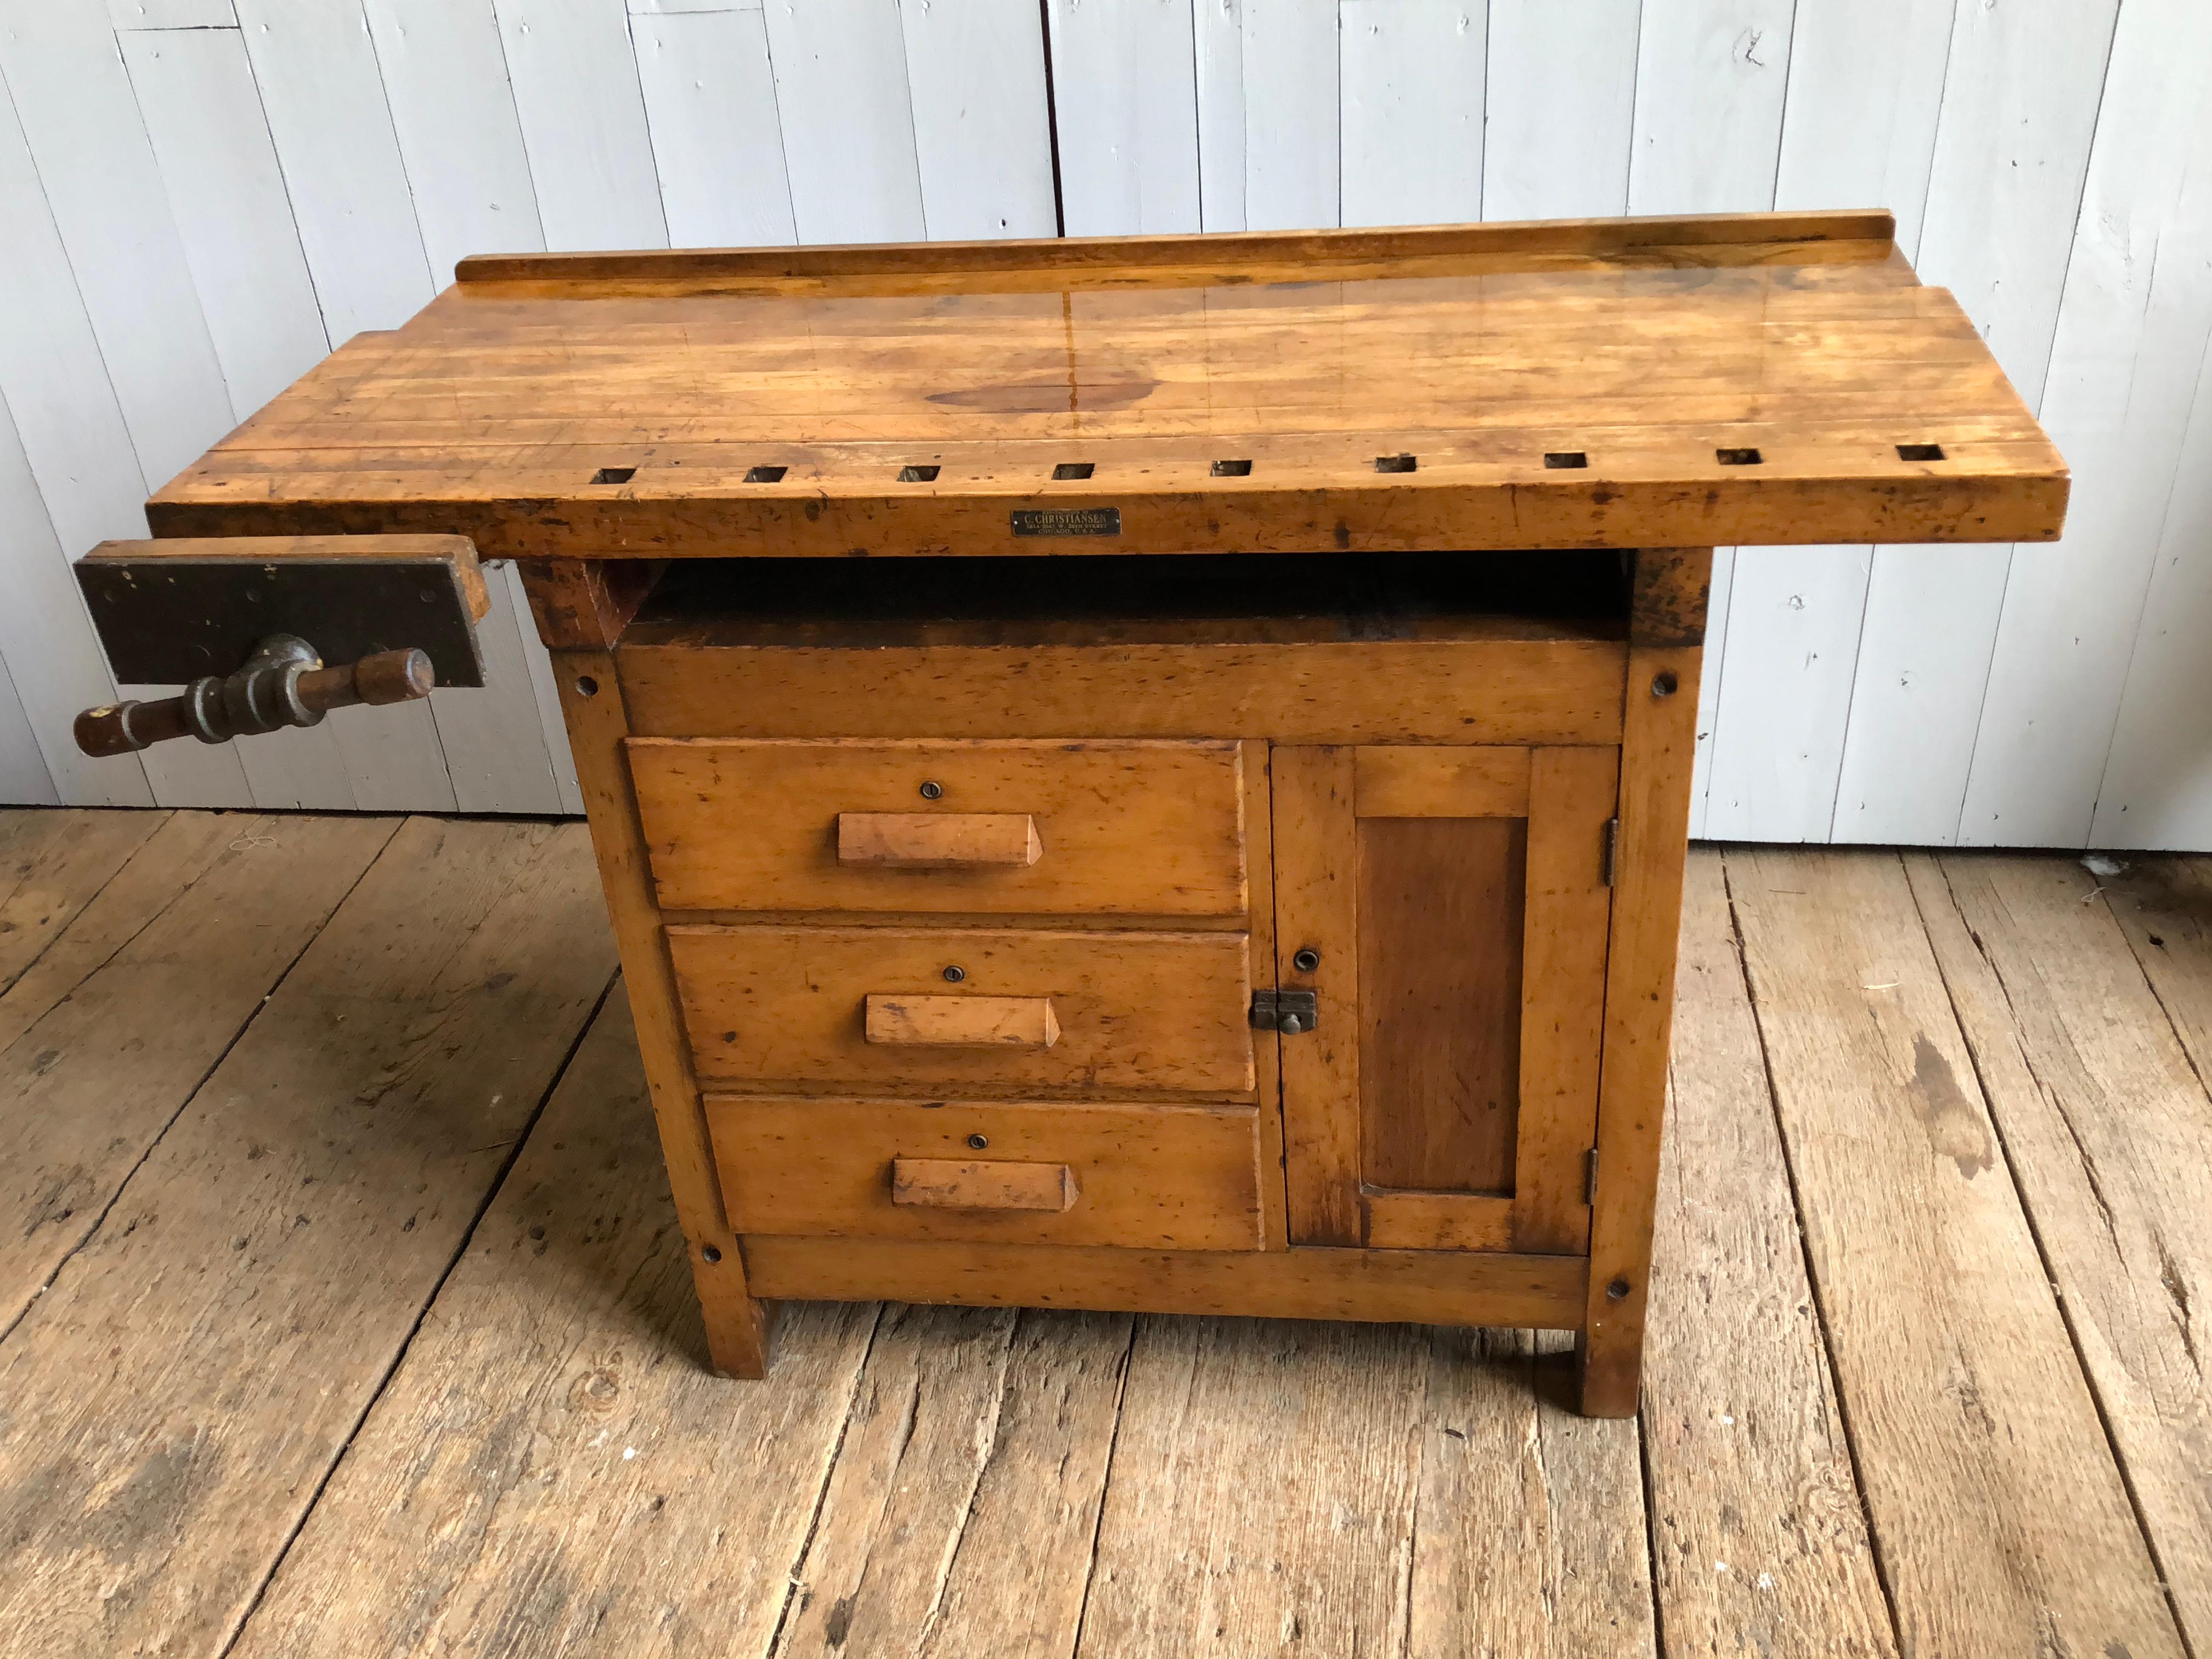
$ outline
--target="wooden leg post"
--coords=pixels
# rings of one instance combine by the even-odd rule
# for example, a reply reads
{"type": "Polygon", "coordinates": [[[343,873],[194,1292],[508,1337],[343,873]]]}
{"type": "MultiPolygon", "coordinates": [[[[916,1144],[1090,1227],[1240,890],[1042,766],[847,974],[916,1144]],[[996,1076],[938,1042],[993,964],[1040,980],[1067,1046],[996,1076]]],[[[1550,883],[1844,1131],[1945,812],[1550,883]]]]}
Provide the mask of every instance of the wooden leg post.
{"type": "Polygon", "coordinates": [[[726,1376],[757,1378],[766,1374],[772,1306],[749,1295],[743,1259],[723,1206],[700,1100],[680,1023],[674,977],[657,921],[646,849],[622,744],[629,728],[613,655],[604,650],[555,650],[552,659],[580,788],[626,978],[640,1048],[679,1222],[687,1238],[714,1369],[726,1376]]]}
{"type": "Polygon", "coordinates": [[[1607,988],[1589,1292],[1577,1352],[1582,1410],[1593,1417],[1628,1417],[1637,1413],[1665,1096],[1711,550],[1647,550],[1636,554],[1621,764],[1616,866],[1607,988]]]}

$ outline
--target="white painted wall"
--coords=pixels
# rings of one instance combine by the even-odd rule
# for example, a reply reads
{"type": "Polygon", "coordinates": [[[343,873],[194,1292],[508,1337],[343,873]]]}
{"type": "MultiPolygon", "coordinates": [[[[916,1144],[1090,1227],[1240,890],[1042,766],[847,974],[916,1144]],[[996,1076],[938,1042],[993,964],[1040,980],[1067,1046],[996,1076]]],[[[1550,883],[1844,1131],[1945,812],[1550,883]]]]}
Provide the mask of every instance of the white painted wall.
{"type": "Polygon", "coordinates": [[[1698,833],[1740,839],[2212,848],[2212,9],[2201,0],[0,0],[0,799],[546,812],[578,809],[544,661],[512,578],[497,582],[486,638],[494,686],[216,750],[169,744],[136,762],[86,762],[69,743],[70,717],[112,689],[65,564],[100,537],[143,532],[143,495],[335,344],[410,314],[471,251],[1170,231],[1603,214],[1889,206],[1923,276],[1954,289],[2076,467],[2074,528],[2056,547],[1723,550],[1701,726],[1698,833]]]}

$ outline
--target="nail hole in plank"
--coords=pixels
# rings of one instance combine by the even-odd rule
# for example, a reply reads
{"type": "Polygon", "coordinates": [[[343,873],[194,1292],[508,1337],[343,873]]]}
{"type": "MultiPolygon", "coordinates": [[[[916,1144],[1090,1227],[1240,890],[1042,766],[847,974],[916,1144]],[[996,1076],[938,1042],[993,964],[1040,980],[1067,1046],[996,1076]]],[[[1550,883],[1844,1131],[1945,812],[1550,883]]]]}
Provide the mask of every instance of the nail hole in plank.
{"type": "Polygon", "coordinates": [[[1055,465],[1052,477],[1056,481],[1086,480],[1093,477],[1096,464],[1086,462],[1066,462],[1055,465]]]}
{"type": "Polygon", "coordinates": [[[757,465],[750,468],[744,476],[744,482],[750,483],[771,483],[782,481],[788,469],[782,465],[757,465]]]}
{"type": "Polygon", "coordinates": [[[1215,477],[1243,477],[1251,475],[1254,463],[1249,459],[1218,459],[1210,464],[1210,475],[1215,477]]]}
{"type": "Polygon", "coordinates": [[[1545,468],[1553,470],[1585,469],[1589,465],[1586,452],[1547,452],[1543,457],[1545,468]]]}
{"type": "Polygon", "coordinates": [[[1735,466],[1763,465],[1763,455],[1757,447],[1721,447],[1715,450],[1716,458],[1719,465],[1735,466]]]}
{"type": "Polygon", "coordinates": [[[938,478],[940,470],[939,465],[908,465],[902,467],[898,475],[898,481],[903,483],[933,482],[938,478]]]}
{"type": "Polygon", "coordinates": [[[596,471],[590,481],[593,483],[601,485],[626,483],[633,479],[637,470],[634,467],[603,467],[596,471]]]}
{"type": "Polygon", "coordinates": [[[1412,473],[1418,468],[1418,459],[1411,453],[1401,453],[1394,456],[1379,456],[1375,459],[1374,468],[1379,473],[1412,473]]]}
{"type": "Polygon", "coordinates": [[[1909,443],[1894,446],[1900,459],[1910,461],[1940,461],[1946,459],[1943,449],[1939,443],[1909,443]]]}

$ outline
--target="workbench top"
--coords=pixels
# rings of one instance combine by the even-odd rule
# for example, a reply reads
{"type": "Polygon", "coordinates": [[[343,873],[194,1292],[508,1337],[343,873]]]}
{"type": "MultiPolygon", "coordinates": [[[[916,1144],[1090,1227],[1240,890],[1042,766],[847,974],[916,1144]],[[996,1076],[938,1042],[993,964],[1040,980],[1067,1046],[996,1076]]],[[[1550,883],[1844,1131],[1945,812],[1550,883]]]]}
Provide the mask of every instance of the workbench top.
{"type": "Polygon", "coordinates": [[[485,556],[591,557],[1383,550],[2049,539],[2059,532],[2066,469],[1949,293],[1922,285],[1893,246],[1887,215],[1864,212],[1036,242],[482,258],[404,327],[352,340],[159,492],[149,507],[157,535],[417,531],[468,534],[485,556]]]}

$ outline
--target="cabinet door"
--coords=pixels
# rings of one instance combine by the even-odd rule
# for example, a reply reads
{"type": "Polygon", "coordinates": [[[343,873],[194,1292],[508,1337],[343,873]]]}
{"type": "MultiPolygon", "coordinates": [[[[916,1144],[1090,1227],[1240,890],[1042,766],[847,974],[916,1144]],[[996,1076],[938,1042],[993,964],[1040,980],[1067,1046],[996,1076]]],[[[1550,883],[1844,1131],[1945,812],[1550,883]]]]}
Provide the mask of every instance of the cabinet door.
{"type": "Polygon", "coordinates": [[[1578,1253],[1588,1249],[1587,1161],[1594,1143],[1609,905],[1607,845],[1618,788],[1618,750],[1590,747],[1279,747],[1273,751],[1277,988],[1317,994],[1315,1029],[1279,1037],[1291,1238],[1294,1243],[1578,1253]]]}

